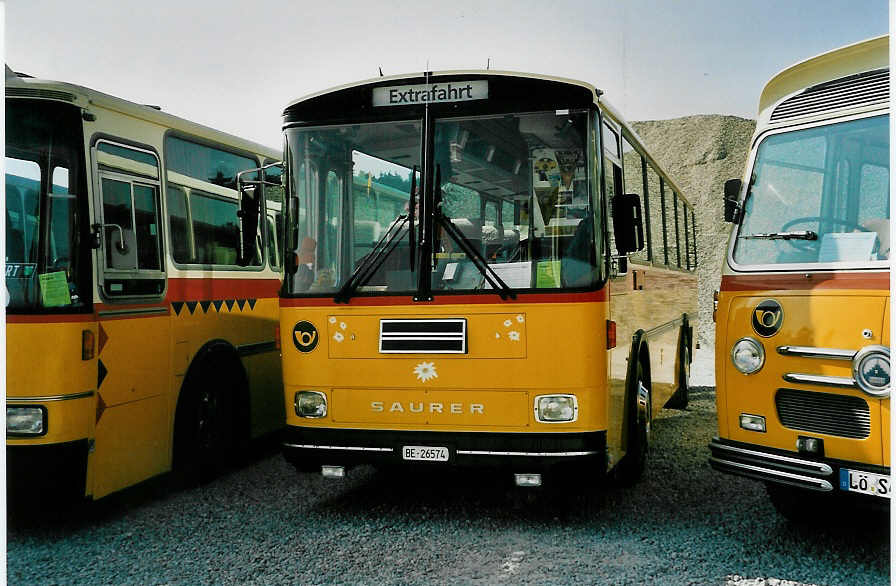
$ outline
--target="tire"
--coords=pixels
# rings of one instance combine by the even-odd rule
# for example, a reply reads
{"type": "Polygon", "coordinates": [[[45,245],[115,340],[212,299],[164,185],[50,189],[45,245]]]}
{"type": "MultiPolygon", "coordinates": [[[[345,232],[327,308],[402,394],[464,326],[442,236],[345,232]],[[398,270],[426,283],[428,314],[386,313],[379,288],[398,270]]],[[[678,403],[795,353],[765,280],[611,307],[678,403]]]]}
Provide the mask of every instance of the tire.
{"type": "Polygon", "coordinates": [[[689,384],[691,357],[690,345],[683,334],[679,350],[679,357],[680,355],[678,378],[679,383],[676,391],[667,401],[664,407],[672,409],[683,410],[687,408],[689,401],[689,384]]]}
{"type": "Polygon", "coordinates": [[[232,461],[237,443],[235,408],[240,379],[234,368],[218,363],[209,364],[202,368],[186,382],[177,409],[175,423],[174,469],[177,475],[188,486],[207,482],[222,473],[232,461]]]}
{"type": "Polygon", "coordinates": [[[632,486],[640,480],[646,467],[649,452],[652,418],[651,390],[645,384],[643,365],[638,363],[633,391],[630,396],[630,404],[628,428],[628,445],[625,455],[616,467],[615,476],[616,483],[622,486],[632,486]]]}

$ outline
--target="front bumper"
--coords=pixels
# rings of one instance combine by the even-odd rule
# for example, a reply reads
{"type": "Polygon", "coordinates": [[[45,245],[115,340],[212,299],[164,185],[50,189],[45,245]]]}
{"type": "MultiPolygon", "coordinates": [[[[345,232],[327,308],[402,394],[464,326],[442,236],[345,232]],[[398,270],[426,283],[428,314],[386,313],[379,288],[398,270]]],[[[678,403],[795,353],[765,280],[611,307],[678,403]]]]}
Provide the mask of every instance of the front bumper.
{"type": "Polygon", "coordinates": [[[7,463],[7,495],[10,507],[35,502],[47,505],[72,503],[85,498],[88,452],[88,439],[83,439],[69,442],[31,445],[25,444],[8,444],[6,449],[7,463]]]}
{"type": "Polygon", "coordinates": [[[860,470],[878,474],[889,475],[890,469],[885,467],[825,458],[810,458],[800,454],[783,450],[731,441],[715,437],[709,445],[711,456],[708,463],[716,470],[759,480],[797,487],[820,492],[830,492],[838,489],[840,484],[840,469],[860,470]]]}
{"type": "Polygon", "coordinates": [[[606,432],[562,433],[507,433],[324,429],[291,427],[284,429],[282,446],[285,459],[303,470],[322,465],[350,466],[360,464],[387,465],[404,465],[509,468],[519,471],[533,472],[546,471],[562,467],[577,466],[603,474],[606,470],[606,432]],[[448,447],[450,459],[446,462],[407,462],[402,459],[402,446],[448,447]]]}

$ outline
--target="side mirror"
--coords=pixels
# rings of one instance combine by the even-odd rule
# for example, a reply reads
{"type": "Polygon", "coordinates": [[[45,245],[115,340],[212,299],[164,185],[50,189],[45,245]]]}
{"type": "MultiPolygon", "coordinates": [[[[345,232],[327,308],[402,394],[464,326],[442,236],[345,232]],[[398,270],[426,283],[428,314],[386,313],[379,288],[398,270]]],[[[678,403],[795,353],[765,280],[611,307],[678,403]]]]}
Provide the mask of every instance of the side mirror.
{"type": "Polygon", "coordinates": [[[260,196],[259,191],[254,185],[240,186],[240,200],[238,213],[240,240],[239,257],[236,262],[241,266],[248,266],[256,259],[256,236],[258,229],[260,210],[260,196]]]}
{"type": "Polygon", "coordinates": [[[619,256],[642,250],[644,245],[643,221],[639,195],[635,194],[618,194],[613,199],[611,204],[613,220],[613,227],[616,246],[619,256]]]}
{"type": "Polygon", "coordinates": [[[739,179],[728,179],[724,185],[724,221],[736,223],[740,220],[740,207],[738,203],[739,196],[742,186],[742,181],[739,179]]]}

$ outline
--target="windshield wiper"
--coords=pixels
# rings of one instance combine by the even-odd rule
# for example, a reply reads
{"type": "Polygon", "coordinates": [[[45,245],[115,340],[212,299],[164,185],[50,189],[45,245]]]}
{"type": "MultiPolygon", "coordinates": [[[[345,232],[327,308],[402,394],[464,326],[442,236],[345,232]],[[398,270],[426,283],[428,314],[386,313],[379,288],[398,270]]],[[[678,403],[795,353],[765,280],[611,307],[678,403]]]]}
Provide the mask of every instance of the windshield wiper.
{"type": "Polygon", "coordinates": [[[379,268],[397,245],[400,240],[399,236],[405,226],[410,222],[410,228],[408,232],[411,242],[411,266],[413,271],[414,259],[414,236],[413,232],[416,180],[417,166],[413,166],[409,200],[409,210],[407,214],[399,215],[396,220],[375,244],[371,251],[362,261],[350,276],[334,298],[335,303],[347,303],[354,294],[358,287],[367,281],[379,268]]]}
{"type": "Polygon", "coordinates": [[[462,250],[470,259],[493,289],[498,290],[500,297],[504,299],[510,298],[515,299],[516,295],[510,288],[488,264],[486,260],[476,248],[451,221],[442,212],[441,205],[441,189],[440,166],[436,165],[436,172],[434,201],[438,202],[435,207],[434,214],[435,219],[442,227],[460,246],[462,250]]]}
{"type": "Polygon", "coordinates": [[[780,232],[758,233],[742,236],[745,239],[781,240],[817,240],[818,236],[816,232],[808,230],[803,230],[801,231],[780,232]]]}

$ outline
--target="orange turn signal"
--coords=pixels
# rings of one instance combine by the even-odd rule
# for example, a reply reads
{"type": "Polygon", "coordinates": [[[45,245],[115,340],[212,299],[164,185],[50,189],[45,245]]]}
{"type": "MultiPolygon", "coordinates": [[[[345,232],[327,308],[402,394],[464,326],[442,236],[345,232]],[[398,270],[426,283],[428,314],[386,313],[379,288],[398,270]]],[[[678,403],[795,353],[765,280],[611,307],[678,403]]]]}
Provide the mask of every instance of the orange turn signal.
{"type": "Polygon", "coordinates": [[[607,348],[608,350],[616,347],[617,339],[617,333],[616,322],[612,320],[607,320],[607,348]]]}
{"type": "Polygon", "coordinates": [[[82,330],[82,360],[90,360],[94,358],[95,354],[95,336],[92,330],[82,330]]]}

